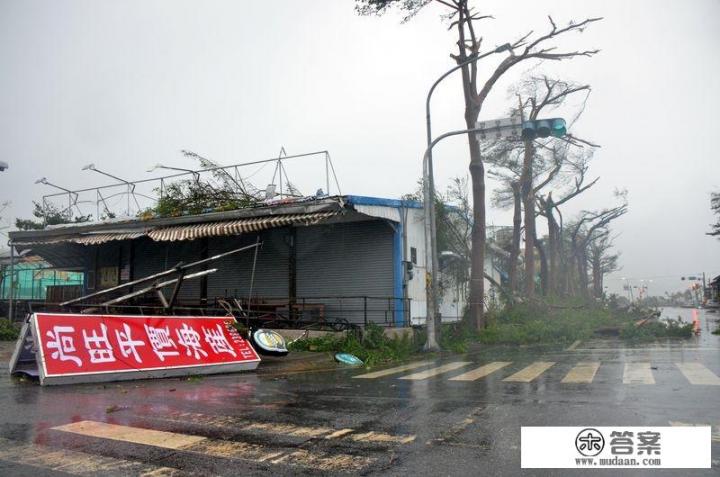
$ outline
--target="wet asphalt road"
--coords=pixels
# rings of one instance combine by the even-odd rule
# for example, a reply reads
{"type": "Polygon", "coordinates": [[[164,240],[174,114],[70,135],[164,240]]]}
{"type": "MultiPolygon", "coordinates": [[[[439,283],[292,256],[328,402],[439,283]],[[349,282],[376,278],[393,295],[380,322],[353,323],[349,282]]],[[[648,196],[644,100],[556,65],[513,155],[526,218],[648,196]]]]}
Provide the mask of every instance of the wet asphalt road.
{"type": "Polygon", "coordinates": [[[690,382],[676,363],[699,363],[716,376],[720,376],[720,337],[710,334],[720,315],[684,309],[669,312],[690,319],[695,312],[700,319],[701,335],[689,341],[628,346],[613,340],[581,342],[573,346],[521,347],[490,347],[463,355],[446,355],[412,369],[373,378],[353,378],[368,371],[315,362],[312,366],[264,362],[258,372],[184,380],[176,379],[45,388],[7,376],[7,351],[3,355],[3,373],[0,377],[0,475],[267,475],[359,473],[370,475],[576,475],[583,470],[520,470],[520,425],[622,426],[713,425],[713,468],[704,470],[620,471],[593,471],[603,475],[720,475],[720,385],[690,382]],[[580,361],[600,364],[587,384],[561,382],[580,361]],[[450,380],[487,363],[507,363],[489,375],[470,381],[450,380]],[[650,362],[639,376],[655,383],[624,384],[627,366],[650,362]],[[446,371],[432,376],[422,372],[446,365],[446,371]],[[504,382],[520,370],[519,382],[504,382]]]}

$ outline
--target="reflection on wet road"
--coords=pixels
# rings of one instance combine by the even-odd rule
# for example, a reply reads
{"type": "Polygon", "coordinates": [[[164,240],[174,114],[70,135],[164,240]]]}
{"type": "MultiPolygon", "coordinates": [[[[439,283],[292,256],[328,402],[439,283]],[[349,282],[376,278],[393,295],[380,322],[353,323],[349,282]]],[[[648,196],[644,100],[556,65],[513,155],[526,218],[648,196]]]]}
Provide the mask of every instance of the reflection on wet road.
{"type": "MultiPolygon", "coordinates": [[[[43,388],[2,375],[0,385],[0,475],[149,475],[325,474],[458,475],[476,474],[480,468],[491,469],[491,475],[516,475],[520,473],[519,452],[520,426],[545,425],[599,426],[604,425],[713,425],[714,468],[690,473],[669,471],[668,475],[718,475],[720,437],[720,337],[711,334],[720,315],[685,309],[667,311],[671,319],[681,315],[687,323],[697,319],[701,335],[688,341],[629,345],[609,339],[545,347],[488,347],[463,355],[451,355],[369,370],[338,367],[324,371],[281,373],[268,371],[185,380],[174,379],[100,385],[86,385],[43,388]]],[[[557,475],[552,472],[536,472],[532,475],[557,475]]]]}

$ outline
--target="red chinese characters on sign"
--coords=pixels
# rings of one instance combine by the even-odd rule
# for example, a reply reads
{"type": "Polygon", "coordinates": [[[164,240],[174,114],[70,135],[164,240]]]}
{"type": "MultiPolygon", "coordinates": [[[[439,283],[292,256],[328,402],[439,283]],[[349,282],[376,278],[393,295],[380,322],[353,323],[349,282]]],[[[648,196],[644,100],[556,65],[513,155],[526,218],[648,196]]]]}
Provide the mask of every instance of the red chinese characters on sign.
{"type": "Polygon", "coordinates": [[[240,336],[226,317],[168,317],[52,314],[37,313],[35,317],[35,332],[39,342],[46,376],[130,371],[228,364],[259,361],[259,357],[249,343],[240,336]]]}

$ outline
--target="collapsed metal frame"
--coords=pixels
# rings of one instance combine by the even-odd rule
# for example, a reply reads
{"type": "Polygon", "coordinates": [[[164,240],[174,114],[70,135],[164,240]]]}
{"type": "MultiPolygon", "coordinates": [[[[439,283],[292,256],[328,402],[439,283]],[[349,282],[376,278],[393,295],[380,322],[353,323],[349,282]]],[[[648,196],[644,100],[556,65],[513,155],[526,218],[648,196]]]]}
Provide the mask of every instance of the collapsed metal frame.
{"type": "MultiPolygon", "coordinates": [[[[150,284],[144,288],[110,299],[98,304],[91,304],[94,308],[112,306],[151,292],[155,292],[165,310],[172,310],[179,292],[184,280],[203,277],[218,270],[214,268],[188,273],[189,270],[202,266],[222,258],[244,251],[261,247],[263,243],[258,240],[256,243],[212,256],[204,259],[187,264],[181,263],[170,269],[90,294],[62,302],[58,306],[63,307],[81,304],[86,301],[110,294],[121,290],[130,289],[137,285],[150,284]],[[170,299],[166,298],[161,289],[170,285],[174,285],[170,299]],[[168,277],[174,277],[167,280],[161,281],[159,280],[168,277]]],[[[85,312],[90,312],[86,308],[85,312]]]]}
{"type": "Polygon", "coordinates": [[[293,155],[287,155],[283,146],[278,156],[273,158],[236,164],[182,172],[146,179],[131,181],[124,181],[119,183],[42,195],[43,208],[47,211],[48,205],[59,198],[67,198],[67,205],[61,213],[75,209],[82,215],[80,204],[95,204],[96,218],[100,218],[102,212],[108,216],[112,213],[107,202],[111,198],[128,195],[127,213],[130,214],[130,200],[131,196],[139,212],[141,208],[138,196],[149,200],[154,203],[163,198],[169,181],[189,176],[194,176],[195,180],[199,180],[199,174],[205,173],[222,172],[234,181],[240,182],[244,179],[240,173],[240,168],[248,166],[270,163],[276,163],[273,179],[279,175],[279,199],[297,197],[283,192],[282,180],[284,175],[287,182],[287,173],[284,166],[283,161],[321,155],[324,156],[326,195],[331,195],[331,185],[334,184],[336,195],[342,195],[337,177],[330,155],[329,151],[325,150],[293,155]],[[147,185],[157,183],[155,189],[159,190],[159,197],[152,197],[141,193],[136,190],[138,185],[147,185]],[[80,200],[80,194],[94,193],[94,200],[80,200]]]}

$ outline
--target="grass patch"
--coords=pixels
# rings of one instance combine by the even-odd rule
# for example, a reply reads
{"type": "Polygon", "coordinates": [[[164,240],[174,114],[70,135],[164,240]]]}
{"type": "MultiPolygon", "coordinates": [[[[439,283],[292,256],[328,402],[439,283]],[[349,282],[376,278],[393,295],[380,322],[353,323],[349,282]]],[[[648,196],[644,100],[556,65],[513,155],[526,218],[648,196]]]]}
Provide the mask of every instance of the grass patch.
{"type": "Polygon", "coordinates": [[[18,338],[20,330],[19,326],[13,323],[7,319],[0,319],[0,341],[14,341],[18,338]]]}

